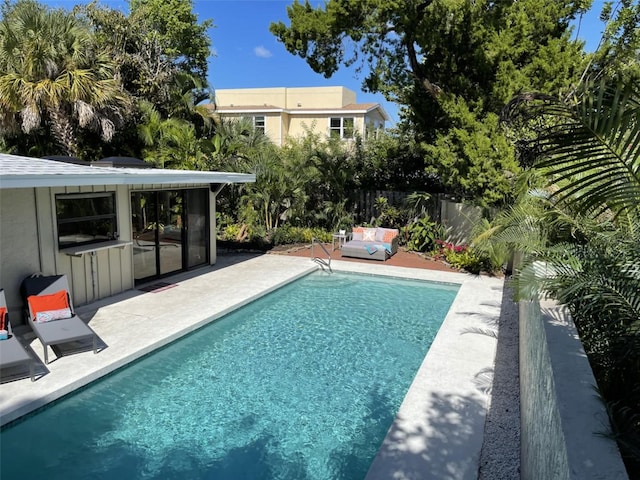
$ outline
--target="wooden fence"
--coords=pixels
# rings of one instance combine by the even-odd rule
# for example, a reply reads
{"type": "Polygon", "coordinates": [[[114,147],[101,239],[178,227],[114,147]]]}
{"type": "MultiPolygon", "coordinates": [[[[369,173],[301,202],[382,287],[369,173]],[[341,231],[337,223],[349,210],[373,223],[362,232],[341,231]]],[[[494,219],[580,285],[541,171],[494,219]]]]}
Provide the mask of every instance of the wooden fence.
{"type": "MultiPolygon", "coordinates": [[[[406,199],[412,193],[408,192],[377,190],[379,191],[363,191],[355,192],[354,207],[354,214],[356,223],[371,222],[372,218],[376,217],[381,213],[376,210],[376,202],[378,198],[386,198],[389,206],[394,206],[399,208],[405,206],[406,199]]],[[[440,217],[440,194],[433,194],[428,209],[428,214],[432,220],[439,221],[440,217]]]]}
{"type": "MultiPolygon", "coordinates": [[[[441,223],[446,228],[446,240],[458,244],[465,244],[470,241],[473,228],[482,218],[483,213],[481,208],[471,205],[457,202],[449,196],[444,194],[431,194],[431,200],[426,208],[426,212],[431,220],[441,223]]],[[[356,192],[354,203],[354,219],[356,224],[369,223],[382,212],[376,210],[376,202],[379,197],[386,198],[388,205],[400,208],[406,206],[406,200],[410,193],[394,191],[383,191],[364,191],[356,192]]]]}

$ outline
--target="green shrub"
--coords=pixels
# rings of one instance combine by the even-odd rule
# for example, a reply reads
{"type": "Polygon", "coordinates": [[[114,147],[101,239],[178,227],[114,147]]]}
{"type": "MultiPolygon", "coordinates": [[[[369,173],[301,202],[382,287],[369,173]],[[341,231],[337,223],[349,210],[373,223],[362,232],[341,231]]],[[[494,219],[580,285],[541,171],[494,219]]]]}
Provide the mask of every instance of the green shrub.
{"type": "Polygon", "coordinates": [[[428,216],[421,218],[407,226],[407,247],[409,250],[422,252],[431,251],[436,247],[436,241],[441,239],[445,236],[444,227],[436,222],[432,222],[428,216]]]}
{"type": "Polygon", "coordinates": [[[230,241],[235,241],[240,234],[241,230],[241,225],[237,224],[230,224],[222,228],[222,232],[220,236],[221,240],[230,241]]]}
{"type": "Polygon", "coordinates": [[[274,230],[272,240],[274,245],[282,245],[300,243],[311,243],[313,238],[315,238],[322,242],[330,242],[332,239],[332,234],[321,228],[298,227],[289,225],[284,225],[274,230]]]}
{"type": "Polygon", "coordinates": [[[483,271],[493,273],[493,268],[488,257],[465,245],[456,246],[448,242],[437,240],[436,242],[440,247],[436,254],[441,257],[454,268],[463,269],[474,274],[478,274],[483,271]]]}

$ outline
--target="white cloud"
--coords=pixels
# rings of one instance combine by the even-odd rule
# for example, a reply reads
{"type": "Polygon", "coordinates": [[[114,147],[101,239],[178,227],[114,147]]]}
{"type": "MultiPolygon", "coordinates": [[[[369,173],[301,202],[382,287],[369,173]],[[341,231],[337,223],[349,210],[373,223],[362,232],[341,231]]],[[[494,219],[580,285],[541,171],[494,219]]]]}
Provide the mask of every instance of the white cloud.
{"type": "Polygon", "coordinates": [[[254,52],[257,57],[266,58],[272,57],[272,53],[267,49],[263,46],[261,45],[259,46],[254,48],[254,52]]]}

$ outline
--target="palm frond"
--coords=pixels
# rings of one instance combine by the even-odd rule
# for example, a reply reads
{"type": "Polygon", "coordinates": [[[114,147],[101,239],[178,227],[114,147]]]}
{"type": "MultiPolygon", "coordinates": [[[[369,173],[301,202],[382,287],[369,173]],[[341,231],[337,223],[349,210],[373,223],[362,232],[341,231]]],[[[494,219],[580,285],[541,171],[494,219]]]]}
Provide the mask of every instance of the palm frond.
{"type": "Polygon", "coordinates": [[[545,116],[548,120],[538,135],[537,140],[541,157],[536,165],[546,173],[557,188],[552,195],[553,199],[587,215],[596,216],[609,209],[617,215],[630,211],[637,211],[640,204],[640,94],[633,82],[610,84],[604,80],[597,84],[587,84],[579,96],[569,103],[546,95],[532,94],[523,95],[512,101],[506,110],[507,118],[516,116],[524,110],[528,118],[545,116]]]}

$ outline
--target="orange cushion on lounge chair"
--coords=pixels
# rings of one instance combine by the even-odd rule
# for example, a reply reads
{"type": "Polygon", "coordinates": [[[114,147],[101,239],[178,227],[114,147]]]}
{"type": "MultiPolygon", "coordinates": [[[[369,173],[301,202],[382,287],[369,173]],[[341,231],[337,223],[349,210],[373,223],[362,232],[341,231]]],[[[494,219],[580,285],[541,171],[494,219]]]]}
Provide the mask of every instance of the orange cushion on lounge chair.
{"type": "Polygon", "coordinates": [[[69,309],[70,307],[66,290],[61,290],[52,294],[42,295],[32,295],[27,298],[34,320],[38,312],[52,311],[65,309],[69,309]]]}
{"type": "Polygon", "coordinates": [[[8,326],[6,321],[7,313],[7,309],[4,307],[0,307],[0,330],[7,330],[7,326],[8,326]]]}

